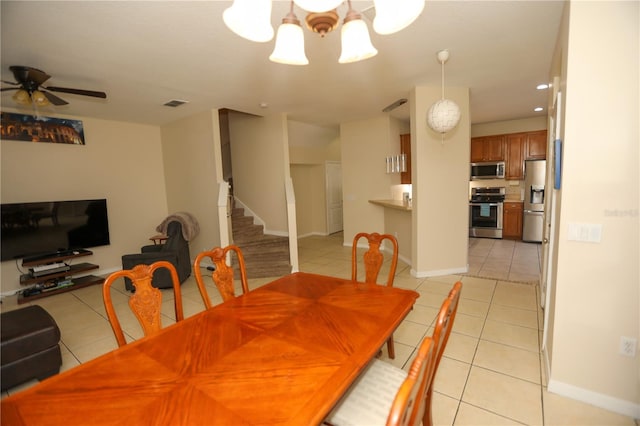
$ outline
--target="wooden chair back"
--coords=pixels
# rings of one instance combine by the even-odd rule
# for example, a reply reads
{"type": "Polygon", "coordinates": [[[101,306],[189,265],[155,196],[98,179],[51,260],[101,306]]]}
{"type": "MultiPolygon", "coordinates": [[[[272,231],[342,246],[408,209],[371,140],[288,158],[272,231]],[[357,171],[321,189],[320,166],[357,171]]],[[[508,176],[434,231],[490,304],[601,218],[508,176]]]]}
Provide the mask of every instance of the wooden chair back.
{"type": "Polygon", "coordinates": [[[209,251],[199,253],[194,262],[194,271],[197,284],[207,310],[212,306],[204,281],[201,262],[206,258],[210,259],[216,267],[211,276],[214,283],[221,295],[224,302],[235,297],[234,282],[234,271],[233,267],[227,264],[227,256],[229,252],[235,253],[238,263],[243,294],[249,291],[244,258],[239,247],[233,245],[229,245],[223,248],[216,247],[209,251]]]}
{"type": "MultiPolygon", "coordinates": [[[[435,375],[448,341],[453,325],[457,311],[459,301],[462,287],[462,283],[459,281],[455,283],[448,296],[443,303],[436,319],[435,328],[432,337],[434,344],[435,354],[435,362],[433,374],[435,375]]],[[[425,408],[423,415],[422,422],[422,426],[432,426],[433,424],[431,407],[433,390],[433,379],[427,390],[425,408]]],[[[419,418],[414,418],[415,424],[419,418]]]]}
{"type": "Polygon", "coordinates": [[[386,285],[392,287],[397,266],[398,256],[398,245],[397,240],[394,236],[389,234],[369,233],[358,233],[354,238],[352,248],[352,280],[357,281],[358,272],[357,269],[358,263],[357,246],[358,242],[361,238],[365,238],[368,242],[369,249],[364,253],[363,258],[365,273],[365,278],[364,282],[369,283],[376,283],[379,273],[384,262],[384,257],[380,249],[382,243],[385,239],[391,242],[393,250],[391,256],[391,263],[386,285]]]}
{"type": "MultiPolygon", "coordinates": [[[[352,281],[358,281],[358,260],[357,247],[358,242],[361,238],[365,238],[368,243],[368,249],[363,256],[363,261],[365,272],[365,283],[377,283],[378,276],[384,261],[384,256],[381,251],[380,247],[383,241],[387,240],[391,242],[393,250],[391,256],[391,262],[386,284],[389,288],[393,285],[398,259],[398,245],[397,240],[394,236],[389,234],[369,233],[358,233],[354,238],[352,248],[352,281]]],[[[393,334],[387,341],[388,358],[395,359],[395,351],[393,334]]]]}
{"type": "Polygon", "coordinates": [[[412,363],[407,377],[400,387],[393,402],[387,422],[387,426],[403,426],[416,424],[414,420],[422,418],[424,414],[426,401],[426,396],[434,376],[436,366],[436,362],[435,342],[429,337],[425,337],[418,349],[417,355],[412,363]]]}
{"type": "Polygon", "coordinates": [[[134,292],[128,302],[131,309],[138,320],[145,336],[156,333],[162,328],[161,315],[162,293],[158,288],[152,286],[152,280],[154,271],[160,268],[167,268],[171,275],[174,293],[174,302],[176,321],[180,321],[184,319],[180,287],[180,283],[176,269],[169,261],[159,261],[149,265],[137,265],[131,269],[118,271],[109,275],[103,285],[103,299],[107,315],[119,346],[126,346],[126,340],[114,308],[111,295],[111,285],[119,278],[128,278],[133,282],[134,292]]]}

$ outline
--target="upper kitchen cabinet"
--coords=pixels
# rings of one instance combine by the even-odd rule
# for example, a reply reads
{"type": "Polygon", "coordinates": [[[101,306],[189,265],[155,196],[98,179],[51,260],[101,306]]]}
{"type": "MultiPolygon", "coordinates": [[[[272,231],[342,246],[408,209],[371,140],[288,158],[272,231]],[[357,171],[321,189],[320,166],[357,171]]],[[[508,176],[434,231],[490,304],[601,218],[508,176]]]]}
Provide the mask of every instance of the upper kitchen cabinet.
{"type": "Polygon", "coordinates": [[[471,153],[470,157],[471,162],[502,161],[505,161],[504,135],[497,135],[493,136],[476,137],[471,139],[471,153]]]}
{"type": "Polygon", "coordinates": [[[524,180],[524,160],[537,160],[546,158],[547,134],[546,130],[540,131],[526,132],[471,138],[471,162],[494,161],[505,160],[505,179],[510,180],[524,180]]]}
{"type": "Polygon", "coordinates": [[[525,147],[525,151],[524,160],[533,160],[546,159],[547,141],[547,133],[546,129],[541,131],[529,132],[527,134],[527,141],[525,147]]]}
{"type": "Polygon", "coordinates": [[[406,162],[406,171],[401,173],[401,184],[412,184],[411,177],[411,134],[400,134],[401,154],[405,154],[406,162]]]}
{"type": "Polygon", "coordinates": [[[505,179],[510,180],[524,180],[524,151],[527,139],[527,133],[516,133],[514,134],[509,134],[505,136],[506,141],[505,142],[507,155],[505,165],[505,179]]]}

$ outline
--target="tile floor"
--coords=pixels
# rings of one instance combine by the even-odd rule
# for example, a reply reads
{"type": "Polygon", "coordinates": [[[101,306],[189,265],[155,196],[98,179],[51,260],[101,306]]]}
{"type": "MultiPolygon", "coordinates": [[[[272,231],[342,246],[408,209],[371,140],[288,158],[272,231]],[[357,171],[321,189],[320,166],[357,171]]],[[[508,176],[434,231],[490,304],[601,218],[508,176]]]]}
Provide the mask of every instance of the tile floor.
{"type": "MultiPolygon", "coordinates": [[[[462,279],[463,287],[457,318],[434,384],[434,422],[438,425],[617,425],[640,426],[633,419],[546,392],[546,380],[539,351],[542,312],[539,308],[536,284],[540,257],[539,245],[502,240],[471,239],[469,246],[469,274],[421,279],[411,277],[408,265],[399,262],[394,286],[417,290],[421,294],[413,310],[395,332],[396,359],[389,361],[406,369],[415,348],[424,336],[432,332],[432,325],[439,307],[454,282],[462,279]]],[[[116,342],[105,314],[99,285],[33,301],[49,311],[58,323],[62,333],[63,371],[116,348],[116,342]]],[[[346,277],[350,277],[351,248],[342,246],[342,233],[327,237],[308,236],[299,241],[300,270],[310,272],[346,277]]],[[[113,292],[114,303],[129,341],[140,338],[142,333],[126,303],[128,297],[123,284],[118,282],[113,292]]],[[[185,316],[193,315],[205,308],[194,281],[191,277],[181,286],[185,316]]],[[[166,289],[163,293],[163,324],[174,323],[172,292],[166,289]]],[[[17,308],[15,297],[3,299],[2,311],[17,308]]],[[[36,382],[31,382],[2,393],[3,397],[31,386],[36,382]]],[[[250,279],[250,288],[258,287],[272,279],[250,279]]],[[[215,304],[222,300],[212,285],[208,290],[215,304]]]]}

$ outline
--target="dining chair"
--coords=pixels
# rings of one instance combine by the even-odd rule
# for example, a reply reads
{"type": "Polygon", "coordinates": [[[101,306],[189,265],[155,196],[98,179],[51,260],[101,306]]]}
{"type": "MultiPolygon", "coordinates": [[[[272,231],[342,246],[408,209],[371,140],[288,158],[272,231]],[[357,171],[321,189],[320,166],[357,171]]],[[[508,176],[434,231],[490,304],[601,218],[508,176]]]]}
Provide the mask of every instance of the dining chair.
{"type": "Polygon", "coordinates": [[[111,291],[112,284],[119,278],[130,278],[135,291],[130,297],[128,303],[141,326],[145,336],[156,333],[162,328],[161,317],[162,291],[152,285],[153,274],[157,269],[164,268],[168,269],[172,279],[173,284],[175,317],[177,322],[184,319],[180,287],[180,283],[177,272],[173,264],[167,261],[160,261],[147,265],[137,265],[130,269],[118,271],[109,275],[103,285],[103,299],[107,315],[119,346],[126,345],[125,337],[112,302],[111,291]]]}
{"type": "Polygon", "coordinates": [[[374,359],[365,369],[325,420],[324,424],[336,426],[351,425],[365,425],[369,426],[382,425],[418,425],[433,426],[431,405],[434,381],[439,364],[453,326],[459,301],[462,283],[457,281],[442,304],[436,320],[433,334],[424,338],[408,373],[401,369],[379,359],[374,359]]]}
{"type": "MultiPolygon", "coordinates": [[[[368,250],[363,254],[362,261],[364,265],[365,278],[364,282],[369,283],[377,283],[378,277],[384,261],[384,256],[380,249],[380,247],[384,240],[389,240],[392,246],[391,260],[388,277],[385,285],[392,288],[398,261],[398,244],[397,240],[393,235],[387,234],[380,234],[375,232],[373,233],[358,233],[354,238],[352,248],[352,281],[358,281],[358,265],[360,262],[358,255],[358,241],[362,238],[366,239],[368,243],[368,250]]],[[[387,341],[388,358],[395,359],[395,352],[393,336],[392,334],[387,341]]]]}
{"type": "Polygon", "coordinates": [[[211,308],[212,304],[207,292],[202,272],[203,267],[201,263],[206,257],[213,262],[215,268],[211,275],[213,282],[222,296],[223,301],[229,300],[235,297],[234,281],[234,268],[227,263],[228,254],[231,252],[235,253],[238,263],[241,284],[243,293],[247,293],[249,291],[245,264],[241,249],[234,245],[229,245],[223,248],[216,247],[209,251],[205,251],[198,254],[194,262],[194,268],[197,285],[204,302],[206,310],[211,308]]]}

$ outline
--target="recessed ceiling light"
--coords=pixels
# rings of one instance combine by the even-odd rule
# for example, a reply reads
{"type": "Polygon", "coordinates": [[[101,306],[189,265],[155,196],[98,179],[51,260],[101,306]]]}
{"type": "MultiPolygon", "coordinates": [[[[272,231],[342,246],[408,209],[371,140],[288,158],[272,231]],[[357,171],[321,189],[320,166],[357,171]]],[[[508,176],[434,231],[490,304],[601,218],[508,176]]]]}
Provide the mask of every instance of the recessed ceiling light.
{"type": "Polygon", "coordinates": [[[538,107],[534,108],[535,113],[536,112],[540,112],[543,111],[543,108],[541,107],[538,107]]]}
{"type": "Polygon", "coordinates": [[[536,86],[536,89],[540,90],[547,89],[549,88],[549,84],[538,84],[540,85],[536,86]]]}

